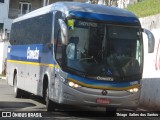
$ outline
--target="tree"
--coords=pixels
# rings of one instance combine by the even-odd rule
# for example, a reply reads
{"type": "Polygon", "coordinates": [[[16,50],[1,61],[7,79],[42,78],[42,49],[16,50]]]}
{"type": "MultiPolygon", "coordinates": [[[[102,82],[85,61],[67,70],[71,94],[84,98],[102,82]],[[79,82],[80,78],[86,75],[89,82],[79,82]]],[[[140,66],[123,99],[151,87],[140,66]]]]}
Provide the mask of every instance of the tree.
{"type": "Polygon", "coordinates": [[[90,0],[90,3],[95,4],[101,4],[109,6],[118,6],[118,0],[90,0]]]}

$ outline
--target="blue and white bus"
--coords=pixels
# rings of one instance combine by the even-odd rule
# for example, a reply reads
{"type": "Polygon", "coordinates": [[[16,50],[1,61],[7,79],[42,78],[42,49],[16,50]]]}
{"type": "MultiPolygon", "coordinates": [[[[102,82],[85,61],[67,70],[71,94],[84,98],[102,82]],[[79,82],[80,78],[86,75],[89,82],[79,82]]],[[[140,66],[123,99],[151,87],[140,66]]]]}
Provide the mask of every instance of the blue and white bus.
{"type": "Polygon", "coordinates": [[[146,33],[148,37],[148,52],[151,53],[154,51],[154,36],[150,31],[142,28],[138,19],[134,14],[126,10],[114,7],[110,7],[102,5],[98,5],[86,3],[74,2],[58,2],[36,10],[14,20],[11,29],[10,40],[11,46],[8,47],[7,70],[7,77],[8,83],[14,87],[15,98],[24,97],[27,92],[44,97],[46,102],[47,110],[48,111],[56,110],[57,104],[66,105],[104,107],[108,110],[115,110],[118,108],[130,108],[135,109],[138,107],[140,95],[142,74],[143,70],[143,43],[142,32],[146,33]]]}

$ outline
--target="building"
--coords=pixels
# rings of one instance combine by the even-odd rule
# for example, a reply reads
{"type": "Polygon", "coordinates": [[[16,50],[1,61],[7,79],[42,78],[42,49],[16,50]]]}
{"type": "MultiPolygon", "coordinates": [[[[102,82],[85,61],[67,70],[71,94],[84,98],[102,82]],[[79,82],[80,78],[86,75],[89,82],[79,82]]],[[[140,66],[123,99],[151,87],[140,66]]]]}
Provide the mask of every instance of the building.
{"type": "MultiPolygon", "coordinates": [[[[61,0],[24,0],[26,1],[22,0],[0,0],[0,39],[4,38],[4,36],[2,36],[2,33],[8,36],[9,37],[10,30],[11,28],[11,24],[13,20],[14,19],[27,13],[39,8],[55,2],[59,1],[61,0]]],[[[66,0],[69,1],[73,1],[71,0],[66,0]]]]}
{"type": "MultiPolygon", "coordinates": [[[[58,1],[66,1],[64,0],[0,0],[0,54],[4,56],[0,58],[0,72],[1,74],[4,69],[4,63],[5,59],[7,56],[7,47],[9,44],[9,42],[3,40],[7,40],[9,38],[9,34],[10,32],[11,26],[13,19],[14,19],[23,15],[39,8],[58,1]]],[[[90,2],[97,4],[102,4],[118,6],[118,7],[123,8],[127,7],[129,4],[133,4],[137,2],[141,1],[143,0],[65,0],[68,1],[85,2],[92,3],[90,2]]]]}
{"type": "Polygon", "coordinates": [[[4,38],[4,36],[2,36],[2,35],[3,30],[4,32],[8,32],[6,31],[9,30],[11,25],[12,20],[11,22],[8,18],[9,3],[9,0],[0,0],[0,39],[2,39],[2,37],[4,38]]]}
{"type": "MultiPolygon", "coordinates": [[[[0,40],[2,37],[2,30],[5,35],[9,37],[10,30],[12,21],[16,18],[34,10],[52,3],[59,1],[64,1],[66,0],[24,0],[0,0],[0,40]]],[[[99,4],[104,4],[117,6],[121,8],[124,8],[131,4],[137,3],[138,2],[143,0],[96,0],[99,4]]],[[[95,0],[68,0],[67,1],[76,1],[80,2],[95,1],[95,0]]]]}
{"type": "MultiPolygon", "coordinates": [[[[7,48],[9,44],[8,40],[10,31],[11,30],[11,26],[13,19],[14,19],[27,13],[39,8],[58,1],[62,1],[60,0],[0,0],[0,55],[1,53],[0,62],[0,74],[4,72],[5,68],[5,60],[7,56],[7,48]]],[[[66,0],[68,1],[73,1],[71,0],[66,0]]]]}
{"type": "MultiPolygon", "coordinates": [[[[9,28],[10,30],[11,22],[13,22],[9,20],[8,17],[9,4],[9,0],[0,0],[0,55],[1,53],[0,62],[0,74],[4,72],[5,64],[6,52],[7,48],[6,48],[8,45],[9,44],[5,41],[2,42],[2,39],[5,39],[5,36],[7,36],[7,32],[9,33],[9,28]],[[6,34],[1,34],[4,33],[6,34]]],[[[8,33],[8,37],[9,35],[8,33]]]]}

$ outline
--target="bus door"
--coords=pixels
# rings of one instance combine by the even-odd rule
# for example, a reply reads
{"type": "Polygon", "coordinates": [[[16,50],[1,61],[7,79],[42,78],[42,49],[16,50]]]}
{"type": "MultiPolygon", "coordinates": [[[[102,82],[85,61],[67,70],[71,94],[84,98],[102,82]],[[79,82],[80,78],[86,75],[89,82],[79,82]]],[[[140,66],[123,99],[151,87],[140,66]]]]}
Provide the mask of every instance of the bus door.
{"type": "Polygon", "coordinates": [[[54,59],[54,71],[53,70],[54,78],[53,79],[51,79],[50,83],[53,83],[54,84],[54,86],[51,86],[51,84],[50,84],[49,91],[50,91],[50,93],[49,94],[50,94],[50,99],[52,97],[53,98],[54,97],[54,99],[58,99],[58,95],[60,94],[58,93],[60,91],[58,90],[59,88],[58,88],[59,87],[59,77],[60,75],[59,75],[59,70],[62,63],[62,43],[61,43],[61,37],[60,37],[61,36],[61,30],[60,30],[60,26],[58,21],[59,19],[62,19],[62,13],[58,11],[53,12],[53,30],[54,32],[53,32],[53,39],[52,39],[52,43],[53,43],[53,59],[54,59]],[[53,94],[50,94],[50,93],[55,93],[53,97],[53,94]]]}

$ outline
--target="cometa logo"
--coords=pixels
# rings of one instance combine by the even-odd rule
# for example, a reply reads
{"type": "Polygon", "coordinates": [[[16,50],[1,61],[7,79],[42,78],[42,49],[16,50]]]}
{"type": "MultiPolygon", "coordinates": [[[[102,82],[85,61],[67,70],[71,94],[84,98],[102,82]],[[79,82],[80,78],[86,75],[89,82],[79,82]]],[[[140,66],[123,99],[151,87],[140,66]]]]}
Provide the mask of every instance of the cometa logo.
{"type": "Polygon", "coordinates": [[[30,47],[28,47],[27,52],[27,59],[37,59],[38,61],[39,55],[39,49],[38,51],[37,46],[35,50],[31,50],[30,47]]]}
{"type": "Polygon", "coordinates": [[[80,21],[79,24],[80,26],[84,26],[89,27],[89,26],[93,27],[97,27],[97,24],[95,23],[88,22],[84,22],[80,21]]]}

